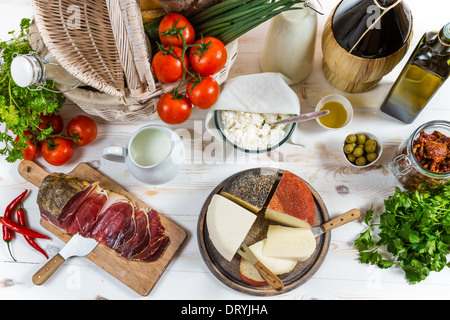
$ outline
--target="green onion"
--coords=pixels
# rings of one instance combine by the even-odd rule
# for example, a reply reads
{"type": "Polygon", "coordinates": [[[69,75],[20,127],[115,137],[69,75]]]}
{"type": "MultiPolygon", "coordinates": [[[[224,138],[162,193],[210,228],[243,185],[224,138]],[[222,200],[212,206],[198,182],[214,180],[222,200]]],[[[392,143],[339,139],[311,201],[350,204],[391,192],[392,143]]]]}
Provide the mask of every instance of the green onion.
{"type": "Polygon", "coordinates": [[[304,2],[304,0],[226,0],[203,11],[190,19],[197,33],[203,35],[203,37],[212,36],[217,38],[226,44],[230,43],[249,31],[266,21],[274,17],[280,13],[290,10],[303,9],[299,7],[292,8],[296,4],[304,2]]]}

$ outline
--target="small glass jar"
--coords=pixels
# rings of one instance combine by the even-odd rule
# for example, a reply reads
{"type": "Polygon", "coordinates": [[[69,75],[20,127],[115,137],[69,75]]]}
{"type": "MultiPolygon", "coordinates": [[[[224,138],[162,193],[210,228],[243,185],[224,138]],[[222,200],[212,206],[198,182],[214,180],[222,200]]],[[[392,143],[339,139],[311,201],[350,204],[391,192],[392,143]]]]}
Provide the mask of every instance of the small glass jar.
{"type": "MultiPolygon", "coordinates": [[[[417,147],[416,143],[421,134],[422,131],[427,134],[432,134],[436,131],[449,138],[449,142],[447,142],[447,154],[450,154],[450,122],[442,120],[434,120],[426,123],[417,128],[411,136],[400,145],[393,161],[389,165],[389,167],[394,176],[405,190],[413,191],[421,191],[446,182],[450,179],[450,171],[442,172],[436,172],[424,167],[417,156],[415,150],[417,147]]],[[[448,158],[443,161],[448,161],[450,167],[450,159],[448,158]]]]}
{"type": "Polygon", "coordinates": [[[16,84],[21,87],[26,87],[33,91],[45,89],[50,91],[54,91],[45,88],[46,80],[51,80],[58,84],[63,85],[69,88],[69,91],[78,87],[82,82],[74,77],[61,66],[58,63],[54,57],[49,53],[42,57],[37,52],[32,52],[25,55],[16,55],[13,60],[11,66],[11,76],[16,84]],[[32,85],[36,86],[36,89],[31,89],[32,85]]]}

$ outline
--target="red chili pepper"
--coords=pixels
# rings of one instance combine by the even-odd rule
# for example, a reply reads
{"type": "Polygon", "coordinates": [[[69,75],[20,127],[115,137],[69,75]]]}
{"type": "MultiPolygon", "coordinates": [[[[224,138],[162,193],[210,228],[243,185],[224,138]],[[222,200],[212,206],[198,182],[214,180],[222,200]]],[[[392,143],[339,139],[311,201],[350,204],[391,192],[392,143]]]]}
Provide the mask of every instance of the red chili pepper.
{"type": "Polygon", "coordinates": [[[13,231],[14,231],[23,235],[25,235],[29,236],[33,238],[47,239],[51,239],[49,237],[39,233],[33,230],[23,226],[15,222],[10,219],[4,217],[0,217],[0,223],[2,224],[13,231]]]}
{"type": "MultiPolygon", "coordinates": [[[[25,191],[12,201],[5,209],[4,217],[10,219],[15,208],[23,199],[26,195],[28,191],[29,190],[25,190],[25,191]]],[[[12,230],[8,229],[7,227],[3,226],[3,239],[7,244],[9,252],[13,260],[16,261],[16,260],[13,256],[10,249],[10,243],[13,238],[13,234],[12,230]]]]}
{"type": "MultiPolygon", "coordinates": [[[[38,245],[34,239],[29,236],[25,235],[23,235],[28,244],[36,250],[41,253],[48,259],[48,256],[44,250],[38,245]]],[[[20,203],[20,207],[19,208],[16,212],[17,216],[17,219],[20,225],[27,227],[25,217],[25,211],[23,210],[22,203],[20,203]]]]}

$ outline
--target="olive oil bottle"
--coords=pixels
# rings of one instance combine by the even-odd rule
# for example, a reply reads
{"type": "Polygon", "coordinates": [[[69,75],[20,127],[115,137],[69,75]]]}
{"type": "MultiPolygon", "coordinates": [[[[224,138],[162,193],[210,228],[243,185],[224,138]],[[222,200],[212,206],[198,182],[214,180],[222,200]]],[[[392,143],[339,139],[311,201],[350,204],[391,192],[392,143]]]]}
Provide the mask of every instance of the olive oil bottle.
{"type": "Polygon", "coordinates": [[[450,23],[444,26],[440,32],[428,32],[423,36],[403,70],[391,89],[381,106],[381,111],[407,124],[412,123],[432,98],[445,81],[450,76],[450,23]]]}

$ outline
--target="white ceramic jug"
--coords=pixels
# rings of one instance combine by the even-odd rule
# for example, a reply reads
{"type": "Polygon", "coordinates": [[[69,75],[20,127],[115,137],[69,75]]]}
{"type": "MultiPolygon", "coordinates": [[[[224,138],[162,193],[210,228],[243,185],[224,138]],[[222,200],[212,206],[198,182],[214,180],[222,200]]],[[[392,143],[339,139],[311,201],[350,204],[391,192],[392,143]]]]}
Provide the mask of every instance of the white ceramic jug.
{"type": "Polygon", "coordinates": [[[184,159],[185,151],[184,145],[178,135],[172,130],[168,128],[160,126],[149,125],[142,128],[133,134],[128,143],[127,147],[112,146],[108,147],[103,150],[103,157],[108,160],[118,162],[126,163],[127,167],[132,175],[138,180],[147,184],[152,184],[157,185],[166,183],[173,179],[179,172],[184,159]]]}

